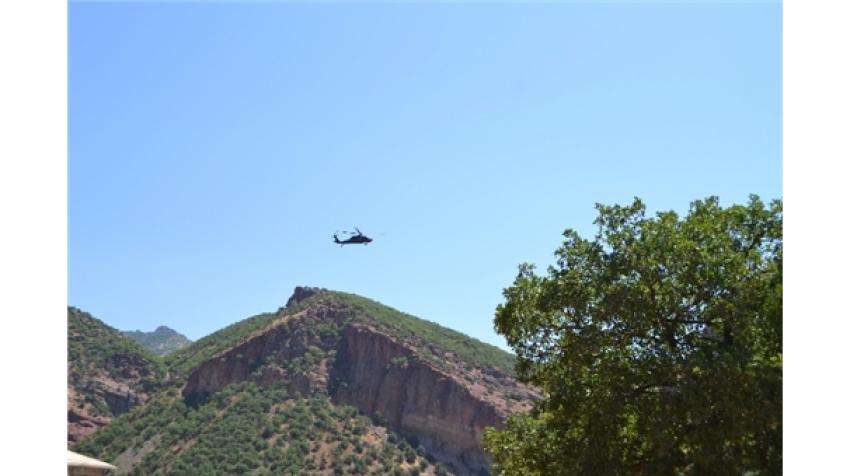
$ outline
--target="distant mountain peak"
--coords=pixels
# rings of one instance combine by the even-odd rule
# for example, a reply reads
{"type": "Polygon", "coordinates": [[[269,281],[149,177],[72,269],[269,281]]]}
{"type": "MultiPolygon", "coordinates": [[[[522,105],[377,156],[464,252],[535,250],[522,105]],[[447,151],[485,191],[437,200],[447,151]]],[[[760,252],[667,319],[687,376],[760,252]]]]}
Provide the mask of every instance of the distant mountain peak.
{"type": "Polygon", "coordinates": [[[164,325],[160,325],[155,329],[153,333],[155,334],[170,335],[179,335],[179,333],[173,329],[164,325]]]}
{"type": "Polygon", "coordinates": [[[121,331],[124,335],[131,338],[155,354],[161,356],[166,355],[189,345],[192,341],[178,332],[164,325],[160,325],[153,332],[146,332],[138,330],[132,331],[121,331]]]}

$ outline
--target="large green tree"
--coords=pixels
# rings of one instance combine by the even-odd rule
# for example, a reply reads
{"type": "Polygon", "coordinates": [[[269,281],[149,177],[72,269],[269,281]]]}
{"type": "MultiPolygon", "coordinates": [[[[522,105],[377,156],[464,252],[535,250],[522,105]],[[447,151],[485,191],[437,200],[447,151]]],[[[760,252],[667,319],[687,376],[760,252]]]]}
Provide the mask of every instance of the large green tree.
{"type": "Polygon", "coordinates": [[[782,205],[780,199],[767,204],[752,195],[748,204],[722,208],[714,197],[694,202],[685,218],[670,211],[647,216],[644,204],[637,198],[630,206],[598,206],[598,232],[593,240],[584,239],[571,229],[564,232],[565,242],[556,252],[556,263],[540,276],[532,265],[522,264],[513,285],[504,291],[506,302],[497,308],[495,326],[516,352],[519,377],[544,391],[531,414],[510,418],[503,430],[488,430],[484,445],[494,456],[495,472],[507,475],[732,474],[782,474],[782,205]]]}

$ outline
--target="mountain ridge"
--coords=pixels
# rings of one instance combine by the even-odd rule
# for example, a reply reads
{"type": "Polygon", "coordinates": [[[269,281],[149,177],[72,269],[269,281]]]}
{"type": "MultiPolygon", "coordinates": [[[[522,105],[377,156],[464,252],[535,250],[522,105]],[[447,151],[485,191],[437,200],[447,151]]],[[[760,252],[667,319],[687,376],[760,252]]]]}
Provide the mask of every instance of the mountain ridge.
{"type": "MultiPolygon", "coordinates": [[[[282,427],[273,425],[263,432],[268,438],[258,439],[249,431],[235,439],[257,448],[240,450],[253,457],[229,465],[230,472],[247,465],[252,475],[293,471],[296,459],[311,462],[306,474],[345,474],[359,467],[377,475],[398,470],[428,474],[488,474],[490,457],[480,447],[481,434],[486,426],[500,426],[508,415],[529,410],[538,392],[514,380],[513,355],[457,332],[356,295],[317,288],[297,287],[284,307],[236,322],[164,357],[162,361],[169,373],[163,388],[145,407],[132,410],[78,445],[80,449],[119,464],[122,472],[134,474],[182,474],[177,468],[211,464],[209,454],[192,450],[221,419],[243,418],[229,413],[230,406],[262,401],[272,406],[255,404],[251,418],[264,422],[275,421],[275,413],[307,402],[316,412],[353,415],[368,419],[368,435],[383,435],[369,440],[372,449],[386,458],[362,460],[356,451],[351,457],[345,442],[337,442],[323,430],[315,430],[307,453],[291,458],[281,456],[276,449],[263,446],[272,440],[287,455],[294,443],[280,433],[282,427]],[[157,413],[174,415],[171,420],[158,418],[157,413]],[[199,413],[209,417],[195,421],[199,413]]],[[[352,436],[347,444],[367,445],[366,439],[352,436]]]]}

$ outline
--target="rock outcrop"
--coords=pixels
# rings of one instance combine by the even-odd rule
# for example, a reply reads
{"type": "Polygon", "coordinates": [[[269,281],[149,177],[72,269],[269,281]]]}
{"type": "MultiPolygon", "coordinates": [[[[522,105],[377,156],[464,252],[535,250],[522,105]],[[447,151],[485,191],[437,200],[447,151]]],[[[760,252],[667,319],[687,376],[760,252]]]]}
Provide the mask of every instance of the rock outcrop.
{"type": "Polygon", "coordinates": [[[73,387],[68,386],[69,400],[67,411],[67,439],[69,443],[73,443],[82,439],[93,433],[110,421],[109,417],[92,415],[89,407],[82,403],[80,398],[73,387]]]}
{"type": "Polygon", "coordinates": [[[87,436],[108,423],[114,417],[127,412],[132,408],[145,402],[149,397],[148,393],[134,385],[132,381],[121,381],[113,379],[106,375],[102,374],[83,378],[69,378],[68,393],[68,441],[73,443],[87,436]]]}
{"type": "Polygon", "coordinates": [[[352,315],[349,310],[327,306],[316,306],[293,315],[283,315],[269,326],[249,337],[241,343],[218,353],[190,373],[181,394],[190,403],[200,401],[228,385],[243,381],[264,366],[273,368],[265,368],[263,373],[253,376],[262,383],[269,383],[275,374],[281,379],[302,380],[304,375],[318,371],[325,375],[314,375],[313,380],[326,380],[327,372],[320,369],[302,369],[305,371],[296,371],[290,368],[294,360],[301,357],[312,350],[322,352],[330,351],[336,346],[338,339],[335,335],[322,335],[314,331],[313,324],[317,321],[331,322],[333,326],[338,326],[352,315]]]}
{"type": "Polygon", "coordinates": [[[501,426],[506,416],[500,413],[492,403],[476,397],[457,379],[423,361],[413,351],[374,329],[348,325],[344,332],[331,373],[330,393],[336,401],[354,406],[404,434],[416,438],[429,452],[462,468],[478,473],[488,469],[491,461],[481,448],[481,440],[485,426],[501,426]]]}

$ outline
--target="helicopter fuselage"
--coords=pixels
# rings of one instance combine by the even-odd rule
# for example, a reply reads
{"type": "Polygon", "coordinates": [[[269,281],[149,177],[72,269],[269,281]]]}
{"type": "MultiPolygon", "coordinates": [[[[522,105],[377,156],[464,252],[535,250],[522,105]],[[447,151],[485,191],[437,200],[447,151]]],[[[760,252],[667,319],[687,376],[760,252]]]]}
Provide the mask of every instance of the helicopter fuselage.
{"type": "Polygon", "coordinates": [[[363,244],[365,245],[373,241],[372,239],[362,234],[358,234],[351,237],[345,240],[340,241],[336,235],[334,235],[334,242],[341,245],[350,244],[363,244]]]}

